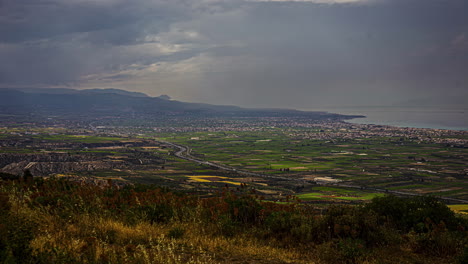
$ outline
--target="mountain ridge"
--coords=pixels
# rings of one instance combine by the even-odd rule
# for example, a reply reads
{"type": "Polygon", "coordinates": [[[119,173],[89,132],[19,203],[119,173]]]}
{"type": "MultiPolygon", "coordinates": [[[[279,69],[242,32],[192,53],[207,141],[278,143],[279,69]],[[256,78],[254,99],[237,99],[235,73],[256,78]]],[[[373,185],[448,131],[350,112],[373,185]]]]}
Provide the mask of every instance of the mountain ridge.
{"type": "Polygon", "coordinates": [[[37,90],[29,89],[26,91],[19,89],[0,89],[0,113],[19,114],[30,114],[46,116],[49,115],[65,115],[74,116],[78,115],[97,116],[121,116],[130,115],[149,116],[163,113],[167,114],[186,115],[233,116],[283,116],[288,115],[314,117],[321,119],[329,118],[334,119],[348,119],[357,116],[348,116],[323,112],[309,112],[290,109],[277,109],[271,108],[267,109],[245,108],[229,105],[216,105],[201,103],[196,103],[184,102],[158,97],[143,96],[137,93],[116,89],[93,89],[89,91],[85,90],[65,89],[54,90],[50,88],[37,90]]]}

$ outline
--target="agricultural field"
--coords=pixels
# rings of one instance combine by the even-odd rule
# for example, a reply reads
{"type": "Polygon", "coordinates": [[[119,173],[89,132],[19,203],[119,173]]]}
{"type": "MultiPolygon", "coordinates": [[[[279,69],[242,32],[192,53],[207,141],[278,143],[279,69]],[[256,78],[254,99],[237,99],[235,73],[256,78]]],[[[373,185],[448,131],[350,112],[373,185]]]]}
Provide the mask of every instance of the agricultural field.
{"type": "Polygon", "coordinates": [[[259,132],[218,132],[174,133],[164,134],[157,138],[190,147],[192,156],[232,167],[241,170],[245,170],[268,175],[280,175],[294,179],[300,179],[307,181],[324,178],[332,179],[343,184],[349,184],[392,191],[411,192],[468,199],[468,188],[467,176],[468,152],[466,148],[460,148],[452,147],[446,144],[422,141],[408,137],[364,137],[320,139],[320,134],[327,134],[318,130],[307,131],[290,129],[278,129],[272,128],[259,132]]]}
{"type": "Polygon", "coordinates": [[[359,202],[368,201],[376,197],[382,197],[386,194],[382,193],[377,193],[358,191],[350,189],[343,188],[329,187],[322,186],[320,187],[315,187],[308,193],[302,193],[296,196],[300,199],[304,201],[330,200],[340,200],[355,201],[359,202]]]}
{"type": "Polygon", "coordinates": [[[344,123],[316,125],[303,124],[295,127],[261,125],[249,127],[249,132],[238,128],[222,131],[204,128],[200,131],[159,131],[146,127],[109,127],[98,132],[88,129],[71,129],[63,127],[17,127],[0,129],[0,154],[12,163],[3,162],[0,167],[3,172],[21,173],[28,165],[36,176],[93,177],[100,180],[111,179],[122,184],[142,183],[158,185],[203,194],[213,194],[223,188],[237,188],[243,184],[272,200],[280,200],[289,195],[293,195],[306,202],[314,201],[348,203],[365,202],[386,192],[424,194],[468,200],[468,153],[465,143],[468,138],[467,132],[421,130],[409,131],[392,128],[388,131],[379,127],[357,126],[344,123]],[[164,141],[188,147],[191,156],[200,161],[207,161],[233,169],[227,170],[174,156],[175,148],[164,141]],[[63,162],[63,166],[57,165],[57,161],[63,162]],[[29,162],[18,163],[21,159],[29,162]]]}
{"type": "Polygon", "coordinates": [[[453,205],[448,205],[450,206],[447,206],[455,212],[461,214],[468,215],[468,204],[457,204],[453,205]]]}

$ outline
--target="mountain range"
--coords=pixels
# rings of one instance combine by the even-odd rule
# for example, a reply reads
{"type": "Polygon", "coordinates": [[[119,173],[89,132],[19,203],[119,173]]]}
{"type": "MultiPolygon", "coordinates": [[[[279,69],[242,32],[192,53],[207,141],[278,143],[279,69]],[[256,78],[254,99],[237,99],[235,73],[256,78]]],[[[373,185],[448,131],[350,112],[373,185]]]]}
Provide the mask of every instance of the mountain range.
{"type": "Polygon", "coordinates": [[[107,116],[137,116],[142,117],[150,115],[159,115],[163,114],[180,115],[235,116],[305,116],[320,119],[346,119],[354,117],[322,112],[309,112],[287,109],[263,109],[243,108],[235,106],[217,105],[184,102],[172,100],[166,95],[151,97],[143,93],[133,92],[117,89],[93,89],[81,90],[62,88],[36,88],[20,89],[0,88],[0,114],[18,115],[53,116],[90,116],[94,117],[107,116]]]}

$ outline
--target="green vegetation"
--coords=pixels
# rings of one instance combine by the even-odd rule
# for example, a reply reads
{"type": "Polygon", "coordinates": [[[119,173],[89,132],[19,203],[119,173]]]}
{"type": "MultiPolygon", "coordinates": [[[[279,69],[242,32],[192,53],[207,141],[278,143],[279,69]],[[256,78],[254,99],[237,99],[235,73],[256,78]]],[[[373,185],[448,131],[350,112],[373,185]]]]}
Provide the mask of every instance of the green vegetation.
{"type": "MultiPolygon", "coordinates": [[[[442,144],[423,142],[416,138],[411,138],[376,136],[371,137],[349,136],[349,131],[347,138],[332,138],[326,141],[328,134],[317,131],[298,128],[281,129],[277,128],[265,128],[261,131],[249,132],[244,131],[173,133],[158,134],[158,138],[190,147],[192,155],[199,158],[228,165],[240,170],[247,170],[258,173],[274,175],[286,175],[292,178],[301,178],[312,181],[315,177],[329,177],[361,186],[438,195],[463,199],[468,199],[468,186],[464,180],[466,176],[465,168],[468,163],[468,153],[466,148],[455,148],[442,144]]],[[[340,131],[329,131],[326,133],[337,133],[340,131]]]]}
{"type": "Polygon", "coordinates": [[[336,199],[340,200],[359,201],[365,201],[370,200],[376,197],[381,197],[385,195],[382,193],[372,193],[353,190],[343,188],[321,187],[315,187],[312,189],[319,192],[304,193],[296,195],[300,199],[305,201],[314,200],[332,200],[336,199]]]}
{"type": "MultiPolygon", "coordinates": [[[[269,200],[277,200],[280,193],[298,196],[305,201],[312,200],[349,202],[366,201],[386,191],[391,192],[395,191],[425,194],[468,200],[468,186],[465,180],[468,155],[466,148],[435,142],[439,140],[463,140],[467,138],[463,133],[441,134],[424,141],[410,133],[402,134],[398,130],[382,133],[378,131],[339,125],[309,128],[297,127],[274,127],[262,125],[257,128],[251,119],[252,131],[233,131],[171,132],[155,133],[153,129],[142,127],[122,127],[108,126],[111,130],[98,133],[89,130],[54,127],[32,127],[24,126],[0,128],[1,140],[8,143],[0,149],[0,154],[48,155],[52,153],[66,153],[72,156],[81,155],[89,160],[115,164],[119,162],[127,164],[123,169],[111,170],[56,172],[59,174],[116,178],[115,175],[129,182],[165,185],[177,189],[189,189],[209,193],[225,184],[233,186],[246,183],[266,194],[270,194],[269,200]],[[192,157],[233,167],[238,171],[248,171],[260,174],[278,176],[291,179],[291,181],[268,178],[251,177],[180,159],[174,156],[174,148],[154,141],[160,139],[190,147],[192,157]],[[336,188],[330,191],[322,188],[314,188],[314,182],[321,178],[337,180],[344,185],[360,186],[366,191],[362,194],[356,188],[353,195],[342,193],[343,188],[336,188]],[[205,175],[225,177],[224,182],[217,180],[195,181],[193,177],[205,175]],[[164,161],[164,165],[158,164],[157,160],[164,161]],[[123,132],[133,131],[132,136],[123,132]],[[361,135],[363,131],[372,135],[361,135]],[[305,182],[303,187],[296,183],[305,182]],[[120,137],[112,135],[126,135],[120,137]]],[[[177,129],[185,125],[181,123],[170,128],[177,129]]],[[[35,162],[41,158],[28,159],[35,162]]]]}
{"type": "Polygon", "coordinates": [[[154,133],[152,129],[130,130],[140,135],[114,137],[118,128],[107,134],[57,128],[32,128],[20,126],[0,130],[3,147],[0,151],[14,163],[26,157],[34,175],[34,163],[45,159],[42,169],[55,157],[67,161],[88,161],[110,169],[75,171],[56,174],[62,176],[74,176],[67,180],[52,178],[46,180],[26,174],[27,180],[19,180],[18,176],[1,173],[0,186],[0,263],[302,263],[463,263],[467,261],[468,253],[463,251],[467,244],[466,205],[454,205],[449,208],[432,197],[406,199],[383,195],[384,190],[435,194],[464,199],[468,197],[465,173],[468,156],[466,149],[406,137],[376,136],[362,137],[350,135],[347,130],[340,134],[341,129],[318,129],[264,127],[255,131],[221,131],[154,133]],[[156,138],[190,147],[193,157],[233,167],[239,171],[228,171],[176,157],[172,147],[153,140],[156,138]],[[360,188],[320,185],[313,183],[318,179],[331,179],[360,188]],[[124,187],[113,187],[112,182],[133,183],[124,187]],[[260,173],[256,175],[241,174],[240,170],[260,173]],[[95,181],[102,184],[81,184],[95,181]],[[263,177],[259,174],[282,177],[263,177]]]}
{"type": "Polygon", "coordinates": [[[468,133],[464,131],[395,128],[382,126],[348,124],[338,120],[332,121],[321,114],[315,117],[295,112],[291,114],[277,113],[271,116],[231,116],[217,117],[200,113],[193,116],[177,113],[153,114],[129,118],[130,111],[121,116],[89,117],[70,118],[52,115],[43,119],[33,115],[18,119],[14,116],[2,115],[0,133],[0,263],[331,263],[468,263],[467,204],[460,204],[447,206],[432,196],[461,203],[468,201],[467,167],[468,163],[468,133]],[[406,199],[385,195],[391,193],[402,196],[417,195],[421,197],[406,199]]]}
{"type": "Polygon", "coordinates": [[[389,196],[377,198],[362,206],[332,206],[323,211],[312,206],[293,202],[280,204],[269,202],[262,202],[260,197],[243,184],[237,192],[224,188],[220,194],[208,199],[149,185],[128,186],[122,189],[113,187],[111,181],[107,187],[80,184],[52,178],[48,180],[36,179],[29,181],[0,181],[0,262],[5,263],[244,263],[248,262],[265,263],[466,263],[468,256],[463,250],[468,244],[468,220],[455,214],[437,199],[429,197],[406,199],[389,196]]]}

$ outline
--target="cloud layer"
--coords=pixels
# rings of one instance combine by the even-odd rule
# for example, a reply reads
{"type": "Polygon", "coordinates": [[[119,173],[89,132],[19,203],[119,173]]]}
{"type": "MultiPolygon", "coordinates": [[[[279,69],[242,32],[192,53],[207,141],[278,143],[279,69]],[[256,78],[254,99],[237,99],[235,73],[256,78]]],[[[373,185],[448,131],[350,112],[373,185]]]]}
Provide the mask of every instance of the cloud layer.
{"type": "Polygon", "coordinates": [[[93,87],[112,87],[145,92],[152,95],[167,94],[181,100],[263,107],[313,108],[334,105],[364,105],[387,104],[408,98],[431,97],[446,95],[465,95],[468,87],[468,3],[464,0],[303,0],[299,1],[275,0],[256,1],[226,0],[100,0],[5,0],[0,7],[0,86],[95,88],[93,87]]]}

